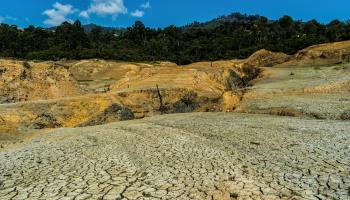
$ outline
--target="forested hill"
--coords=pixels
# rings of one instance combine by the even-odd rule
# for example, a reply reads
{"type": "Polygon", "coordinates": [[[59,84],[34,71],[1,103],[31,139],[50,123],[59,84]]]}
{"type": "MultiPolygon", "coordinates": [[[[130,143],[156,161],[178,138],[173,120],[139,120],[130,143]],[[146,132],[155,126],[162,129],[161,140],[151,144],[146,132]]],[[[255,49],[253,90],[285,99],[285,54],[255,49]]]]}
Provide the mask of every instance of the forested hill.
{"type": "MultiPolygon", "coordinates": [[[[88,24],[86,24],[82,25],[82,27],[86,33],[90,33],[93,29],[100,28],[104,31],[111,31],[118,32],[116,33],[122,32],[126,30],[126,28],[116,27],[112,27],[102,26],[92,23],[88,24]]],[[[53,31],[57,29],[57,27],[51,27],[47,29],[53,31]]]]}
{"type": "Polygon", "coordinates": [[[185,26],[185,28],[192,27],[202,28],[206,29],[215,28],[220,27],[218,26],[223,25],[226,23],[234,23],[232,22],[241,23],[250,23],[259,21],[260,18],[263,18],[259,15],[250,15],[238,13],[236,13],[238,12],[227,15],[220,16],[216,18],[206,22],[201,23],[199,22],[193,22],[192,24],[185,26]]]}
{"type": "Polygon", "coordinates": [[[274,51],[284,52],[290,54],[311,45],[316,44],[346,40],[350,40],[350,23],[334,20],[327,24],[320,24],[315,19],[307,22],[297,21],[288,16],[273,21],[261,16],[251,15],[234,14],[217,18],[206,23],[196,23],[183,27],[170,26],[162,29],[154,29],[146,27],[141,21],[136,21],[134,25],[122,31],[95,26],[89,31],[84,31],[84,26],[78,21],[71,23],[66,22],[52,30],[31,26],[24,29],[4,24],[0,24],[0,57],[14,57],[28,59],[54,60],[61,59],[81,59],[96,58],[133,61],[144,61],[167,60],[181,64],[185,64],[198,61],[239,58],[244,58],[256,51],[263,48],[274,51]]]}

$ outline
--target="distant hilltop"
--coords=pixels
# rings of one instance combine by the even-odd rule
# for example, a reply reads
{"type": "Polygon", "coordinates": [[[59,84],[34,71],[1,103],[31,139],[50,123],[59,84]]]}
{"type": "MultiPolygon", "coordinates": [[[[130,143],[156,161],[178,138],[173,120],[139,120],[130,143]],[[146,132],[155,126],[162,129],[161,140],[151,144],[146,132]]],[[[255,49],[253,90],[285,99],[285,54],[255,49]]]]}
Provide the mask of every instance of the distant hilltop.
{"type": "MultiPolygon", "coordinates": [[[[119,27],[111,27],[103,26],[92,23],[88,24],[82,25],[82,27],[86,33],[90,33],[93,29],[99,28],[105,31],[110,31],[119,32],[127,30],[125,29],[127,28],[119,27]]],[[[47,28],[50,30],[56,30],[57,26],[53,27],[47,28]]]]}

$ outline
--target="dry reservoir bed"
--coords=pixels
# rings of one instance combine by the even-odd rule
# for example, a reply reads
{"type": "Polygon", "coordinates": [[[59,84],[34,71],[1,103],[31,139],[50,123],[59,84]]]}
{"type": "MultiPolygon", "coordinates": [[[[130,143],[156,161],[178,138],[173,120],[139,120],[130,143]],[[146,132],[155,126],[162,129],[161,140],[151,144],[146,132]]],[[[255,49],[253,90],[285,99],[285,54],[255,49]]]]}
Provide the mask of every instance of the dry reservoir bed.
{"type": "Polygon", "coordinates": [[[195,113],[158,116],[141,120],[122,122],[100,126],[71,129],[57,129],[23,144],[0,152],[0,199],[207,199],[350,199],[350,121],[314,120],[263,115],[212,113],[195,113]]]}

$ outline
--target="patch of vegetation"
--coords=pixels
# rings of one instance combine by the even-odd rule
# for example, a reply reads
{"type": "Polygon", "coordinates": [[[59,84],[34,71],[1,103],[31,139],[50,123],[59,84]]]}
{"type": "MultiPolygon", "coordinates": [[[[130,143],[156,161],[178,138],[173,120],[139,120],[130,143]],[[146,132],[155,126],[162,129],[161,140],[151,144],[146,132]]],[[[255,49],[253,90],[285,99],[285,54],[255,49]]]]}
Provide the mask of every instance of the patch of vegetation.
{"type": "Polygon", "coordinates": [[[230,70],[229,73],[229,75],[226,81],[226,89],[228,90],[232,90],[236,88],[242,88],[246,86],[247,85],[244,79],[241,78],[234,70],[230,70]]]}
{"type": "Polygon", "coordinates": [[[301,113],[299,111],[292,108],[272,108],[269,113],[269,114],[281,116],[287,116],[296,117],[301,115],[301,113]]]}
{"type": "Polygon", "coordinates": [[[247,84],[248,84],[248,82],[256,78],[260,74],[261,70],[260,68],[252,67],[254,66],[246,65],[248,66],[243,66],[241,69],[241,71],[245,74],[243,78],[242,78],[244,83],[247,84]]]}
{"type": "Polygon", "coordinates": [[[181,98],[181,100],[180,100],[173,105],[173,109],[174,113],[186,113],[195,111],[195,109],[199,106],[197,102],[196,104],[196,99],[198,96],[196,92],[191,91],[181,98]]]}
{"type": "Polygon", "coordinates": [[[343,66],[337,66],[332,69],[339,71],[337,70],[346,70],[350,69],[350,66],[349,68],[350,65],[341,65],[343,66]]]}
{"type": "Polygon", "coordinates": [[[37,129],[52,128],[56,128],[61,126],[60,122],[59,124],[56,118],[52,113],[48,112],[45,112],[38,116],[34,123],[29,126],[30,128],[37,129]]]}
{"type": "Polygon", "coordinates": [[[113,104],[110,106],[97,116],[93,117],[89,120],[86,122],[79,125],[81,127],[88,126],[92,126],[99,125],[112,122],[119,121],[131,120],[135,118],[134,113],[128,108],[123,107],[117,104],[113,104]]]}
{"type": "Polygon", "coordinates": [[[6,68],[1,68],[0,66],[0,75],[1,77],[3,73],[4,74],[6,72],[6,68]]]}
{"type": "Polygon", "coordinates": [[[325,119],[325,117],[324,117],[319,113],[310,113],[309,115],[316,119],[325,119]]]}

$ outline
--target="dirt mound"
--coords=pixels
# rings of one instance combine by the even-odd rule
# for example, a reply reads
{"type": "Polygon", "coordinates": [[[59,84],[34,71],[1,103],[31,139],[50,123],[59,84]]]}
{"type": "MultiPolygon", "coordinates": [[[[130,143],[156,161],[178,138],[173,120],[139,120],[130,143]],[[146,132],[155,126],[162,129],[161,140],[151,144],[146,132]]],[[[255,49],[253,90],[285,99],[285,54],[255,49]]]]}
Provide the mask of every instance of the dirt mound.
{"type": "Polygon", "coordinates": [[[350,41],[344,41],[342,42],[328,43],[324,44],[311,46],[298,52],[294,55],[292,57],[289,62],[284,63],[284,65],[329,65],[343,63],[349,63],[350,61],[350,41]]]}
{"type": "Polygon", "coordinates": [[[289,55],[282,53],[277,53],[273,52],[263,49],[261,49],[253,54],[248,58],[244,62],[248,64],[257,67],[272,67],[272,66],[286,62],[290,57],[289,55]]]}
{"type": "Polygon", "coordinates": [[[4,60],[0,60],[0,103],[11,103],[25,101],[42,100],[51,99],[81,95],[82,93],[75,80],[67,70],[67,69],[54,63],[40,63],[4,60]]]}

